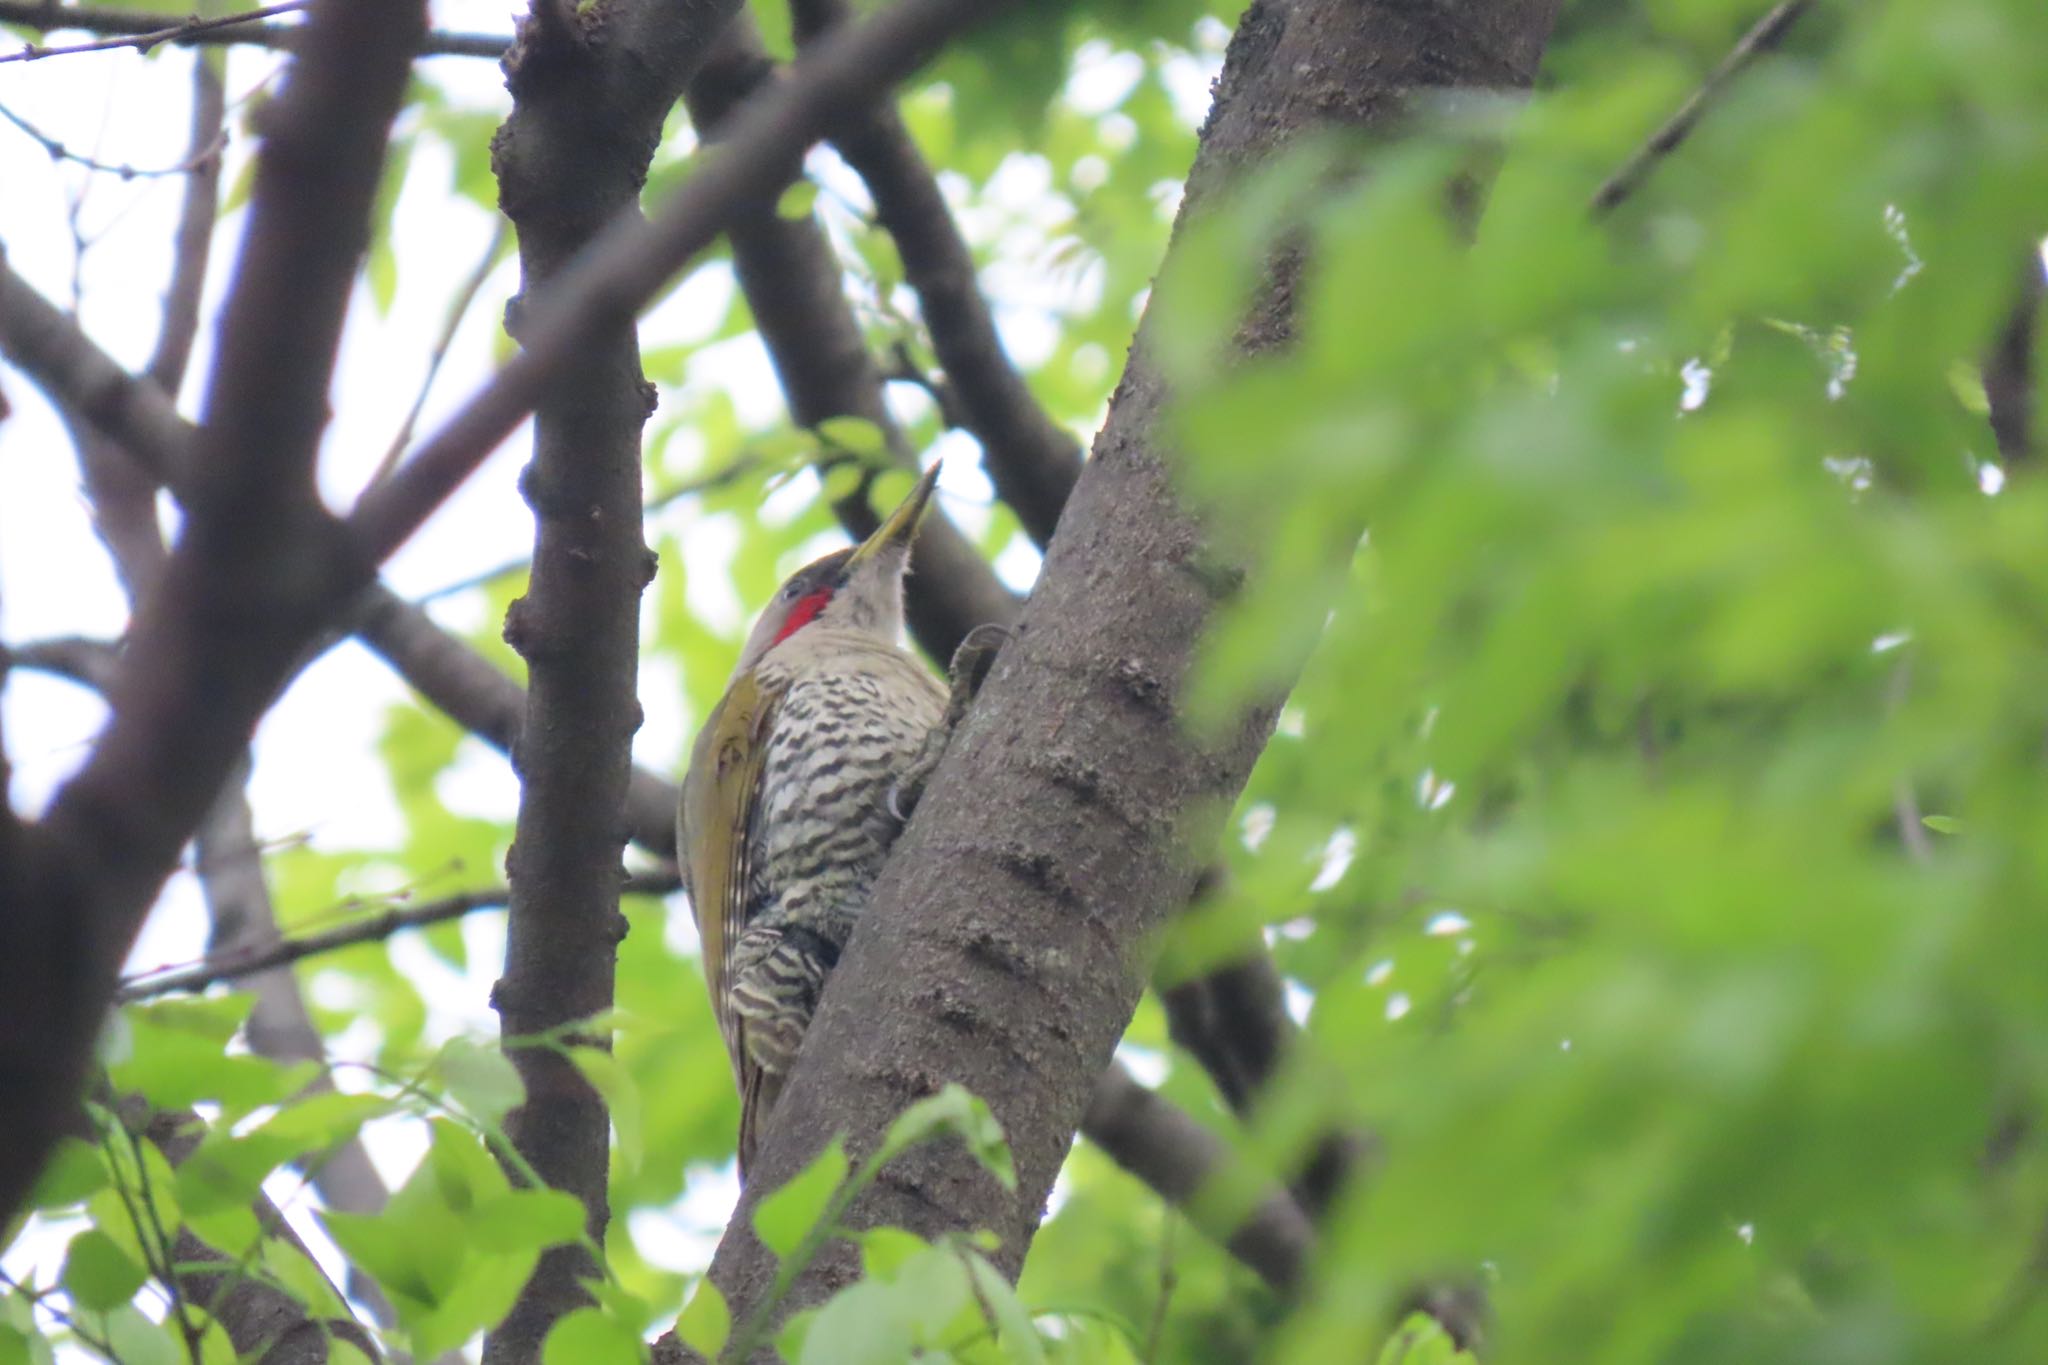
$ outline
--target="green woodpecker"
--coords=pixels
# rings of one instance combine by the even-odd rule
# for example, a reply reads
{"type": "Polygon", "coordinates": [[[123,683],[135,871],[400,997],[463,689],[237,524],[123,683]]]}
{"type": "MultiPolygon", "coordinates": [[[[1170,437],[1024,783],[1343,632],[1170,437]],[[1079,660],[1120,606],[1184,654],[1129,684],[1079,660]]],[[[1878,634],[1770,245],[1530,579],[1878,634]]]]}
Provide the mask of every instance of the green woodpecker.
{"type": "Polygon", "coordinates": [[[901,643],[903,580],[913,538],[929,503],[938,471],[934,465],[872,536],[801,568],[783,584],[753,627],[726,692],[697,736],[681,795],[679,837],[713,1007],[728,1047],[741,1100],[738,1152],[742,1177],[817,1003],[902,823],[897,784],[913,768],[947,709],[948,691],[901,643]]]}

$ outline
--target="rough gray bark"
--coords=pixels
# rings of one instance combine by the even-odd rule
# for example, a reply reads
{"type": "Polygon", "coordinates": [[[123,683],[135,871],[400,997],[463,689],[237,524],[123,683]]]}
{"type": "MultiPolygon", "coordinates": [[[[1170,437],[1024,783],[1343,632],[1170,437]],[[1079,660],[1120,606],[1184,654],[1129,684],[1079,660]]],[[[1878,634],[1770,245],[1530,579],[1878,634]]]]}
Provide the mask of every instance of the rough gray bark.
{"type": "MultiPolygon", "coordinates": [[[[515,1043],[606,1012],[612,1005],[617,944],[626,930],[619,904],[631,738],[642,718],[636,696],[639,596],[656,567],[641,534],[641,431],[654,397],[641,372],[636,329],[630,312],[597,331],[541,393],[535,408],[535,448],[520,485],[537,523],[529,591],[508,610],[504,637],[527,661],[530,686],[513,756],[522,792],[507,869],[510,889],[505,968],[491,995],[507,1052],[524,1082],[526,1099],[505,1119],[506,1136],[540,1179],[582,1201],[589,1238],[601,1246],[608,1221],[609,1121],[602,1097],[558,1048],[515,1043]]],[[[516,337],[519,302],[539,295],[614,219],[638,213],[638,197],[665,115],[739,0],[704,0],[679,6],[622,0],[581,11],[558,0],[536,0],[505,63],[514,109],[492,145],[502,208],[516,230],[523,282],[507,318],[516,337]]],[[[550,1327],[566,1313],[592,1301],[581,1281],[598,1272],[582,1245],[548,1249],[510,1312],[484,1339],[486,1365],[537,1363],[550,1327]]],[[[608,1048],[600,1031],[578,1041],[608,1048]]]]}
{"type": "MultiPolygon", "coordinates": [[[[1038,588],[913,818],[829,987],[711,1272],[739,1319],[763,1299],[775,1262],[750,1232],[753,1204],[799,1170],[838,1132],[857,1161],[908,1103],[953,1080],[986,1098],[1011,1140],[1020,1189],[1009,1196],[956,1144],[935,1144],[902,1157],[849,1211],[853,1225],[896,1224],[924,1234],[989,1227],[1001,1237],[997,1265],[1017,1272],[1070,1139],[1140,993],[1148,939],[1189,896],[1215,830],[1269,734],[1277,704],[1254,706],[1210,745],[1196,746],[1176,723],[1178,696],[1198,638],[1220,604],[1200,525],[1173,493],[1168,454],[1154,442],[1166,386],[1145,358],[1143,335],[1049,550],[1038,588]]],[[[1556,0],[1415,5],[1334,0],[1266,0],[1251,7],[1231,44],[1182,209],[1184,219],[1241,172],[1310,130],[1336,125],[1386,128],[1419,93],[1454,86],[1526,88],[1555,18],[1556,0]]],[[[1252,354],[1284,346],[1290,334],[1297,258],[1276,260],[1268,286],[1237,334],[1252,354]]],[[[800,1279],[780,1311],[818,1301],[858,1273],[848,1246],[836,1242],[800,1279]]]]}

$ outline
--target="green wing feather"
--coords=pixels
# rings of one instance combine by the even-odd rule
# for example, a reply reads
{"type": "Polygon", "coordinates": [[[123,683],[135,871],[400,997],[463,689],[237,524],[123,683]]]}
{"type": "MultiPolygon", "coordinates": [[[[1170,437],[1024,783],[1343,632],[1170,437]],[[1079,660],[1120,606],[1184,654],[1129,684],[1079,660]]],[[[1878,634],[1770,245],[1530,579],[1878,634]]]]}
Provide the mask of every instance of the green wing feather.
{"type": "Polygon", "coordinates": [[[767,735],[780,694],[764,693],[751,673],[738,677],[700,731],[684,785],[679,820],[679,845],[686,861],[693,911],[701,940],[705,974],[714,1011],[730,1055],[741,1102],[740,1151],[742,1175],[752,1153],[753,1131],[766,1080],[747,1055],[743,1020],[728,1007],[732,982],[731,951],[744,926],[749,875],[747,834],[767,745],[767,735]]]}

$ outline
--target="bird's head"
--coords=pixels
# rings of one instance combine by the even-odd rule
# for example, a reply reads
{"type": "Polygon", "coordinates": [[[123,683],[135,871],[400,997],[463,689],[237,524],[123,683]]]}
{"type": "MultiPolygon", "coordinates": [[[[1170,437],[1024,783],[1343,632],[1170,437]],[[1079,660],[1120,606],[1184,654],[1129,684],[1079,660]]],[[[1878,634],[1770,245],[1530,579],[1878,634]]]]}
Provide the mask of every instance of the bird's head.
{"type": "Polygon", "coordinates": [[[829,554],[799,569],[783,583],[756,623],[741,654],[736,673],[745,673],[773,648],[808,627],[819,624],[873,634],[894,642],[903,627],[902,592],[912,544],[931,499],[940,468],[936,463],[922,475],[902,503],[861,544],[829,554]]]}

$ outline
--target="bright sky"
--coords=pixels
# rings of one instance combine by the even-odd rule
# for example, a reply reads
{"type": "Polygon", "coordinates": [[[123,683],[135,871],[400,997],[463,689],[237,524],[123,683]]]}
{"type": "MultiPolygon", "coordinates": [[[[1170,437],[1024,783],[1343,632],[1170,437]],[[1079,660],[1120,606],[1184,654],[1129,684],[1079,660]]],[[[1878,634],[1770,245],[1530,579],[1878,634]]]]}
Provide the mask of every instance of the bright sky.
{"type": "MultiPolygon", "coordinates": [[[[176,175],[125,180],[51,160],[27,134],[0,123],[0,239],[11,265],[60,306],[75,307],[92,337],[126,366],[140,369],[154,344],[182,180],[176,175]]],[[[492,217],[452,192],[453,164],[436,146],[422,144],[411,165],[393,224],[401,272],[394,304],[384,316],[360,287],[348,323],[321,465],[321,487],[333,507],[346,508],[393,440],[415,395],[456,286],[473,272],[493,233],[492,217]]],[[[260,837],[342,850],[397,842],[402,830],[375,747],[386,709],[407,691],[378,660],[352,642],[330,652],[299,678],[259,731],[251,790],[260,837]]],[[[119,586],[95,537],[65,430],[28,380],[0,365],[10,417],[0,424],[0,639],[18,643],[64,635],[118,637],[127,616],[119,586]]],[[[66,146],[99,160],[144,169],[178,164],[187,134],[190,55],[120,51],[0,66],[0,105],[66,146]]],[[[529,440],[522,429],[386,568],[397,591],[413,597],[530,551],[531,521],[513,486],[529,440]]],[[[105,715],[96,698],[70,685],[18,669],[0,697],[16,809],[35,814],[82,760],[105,715]]],[[[1001,239],[1008,259],[1023,262],[1044,248],[1071,212],[1039,159],[1018,156],[1005,165],[976,204],[959,182],[946,185],[973,240],[1001,239]]],[[[394,957],[429,1000],[431,1036],[496,1035],[486,998],[502,948],[502,917],[485,914],[465,922],[473,968],[466,977],[405,936],[393,942],[394,957]]],[[[695,1270],[706,1262],[737,1192],[729,1169],[701,1173],[675,1210],[633,1218],[635,1239],[657,1263],[695,1270]]],[[[459,330],[420,421],[426,433],[490,372],[517,266],[509,257],[492,273],[459,330]]],[[[986,282],[1011,351],[1026,365],[1050,351],[1061,274],[1016,266],[991,270],[986,282]]],[[[747,421],[775,421],[783,409],[764,351],[752,336],[714,346],[692,364],[689,385],[724,389],[747,421]]],[[[735,624],[750,609],[722,585],[737,529],[698,518],[686,503],[664,513],[664,525],[690,525],[692,604],[714,620],[735,624]]],[[[723,317],[733,284],[723,265],[691,274],[643,323],[645,346],[700,340],[723,317]]],[[[129,964],[136,969],[189,960],[201,954],[206,924],[191,874],[179,872],[146,927],[129,964]]],[[[673,772],[689,737],[678,678],[654,664],[641,678],[646,721],[634,744],[639,762],[673,772]]],[[[439,790],[451,809],[510,821],[518,792],[505,762],[474,741],[439,790]]],[[[948,438],[943,504],[971,536],[982,528],[991,494],[970,439],[948,438]]],[[[419,69],[459,107],[502,112],[507,100],[493,62],[438,57],[419,69]]],[[[1141,73],[1134,55],[1087,51],[1068,92],[1087,111],[1114,108],[1141,73]]],[[[1201,119],[1226,34],[1214,25],[1202,60],[1173,63],[1168,82],[1190,126],[1201,119]]],[[[509,33],[514,9],[502,0],[432,0],[437,26],[509,33]]],[[[365,1134],[387,1182],[403,1180],[424,1139],[396,1120],[365,1134]]],[[[255,49],[231,49],[226,83],[232,108],[273,77],[281,58],[255,49]]],[[[225,216],[216,237],[205,316],[210,320],[231,272],[244,214],[225,216]]],[[[52,1228],[6,1257],[9,1272],[53,1274],[69,1229],[52,1228]]],[[[435,603],[437,617],[464,630],[482,624],[483,598],[468,592],[435,603]]],[[[196,414],[213,342],[203,325],[180,406],[196,414]]],[[[812,166],[834,196],[865,205],[860,184],[824,154],[812,166]]],[[[1016,554],[998,566],[1020,588],[1036,571],[1035,555],[1016,554]]],[[[238,181],[253,147],[242,137],[229,143],[226,184],[238,181]]],[[[339,1039],[337,1053],[363,1055],[375,1045],[366,1023],[339,1039]]],[[[273,1195],[309,1201],[295,1179],[279,1179],[273,1195]]],[[[340,983],[314,979],[316,999],[340,983]]],[[[690,934],[678,904],[674,932],[690,934]]]]}

